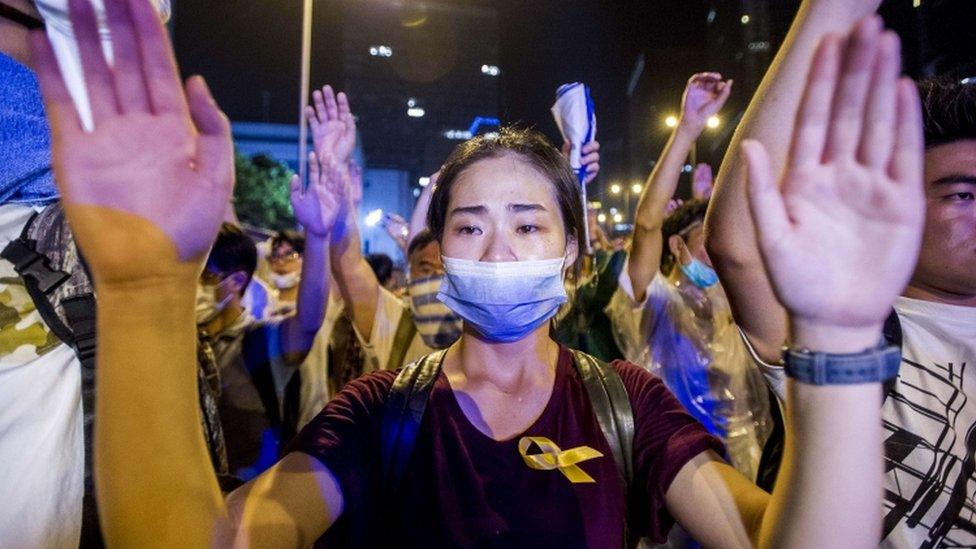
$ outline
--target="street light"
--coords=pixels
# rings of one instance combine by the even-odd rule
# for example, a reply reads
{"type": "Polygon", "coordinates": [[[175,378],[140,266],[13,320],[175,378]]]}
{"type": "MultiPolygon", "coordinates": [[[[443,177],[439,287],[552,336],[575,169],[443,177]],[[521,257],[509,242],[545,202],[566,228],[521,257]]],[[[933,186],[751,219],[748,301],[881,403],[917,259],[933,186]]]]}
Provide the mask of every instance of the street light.
{"type": "Polygon", "coordinates": [[[600,223],[605,223],[607,218],[605,214],[601,213],[597,215],[597,221],[600,223]]]}
{"type": "Polygon", "coordinates": [[[719,127],[721,123],[721,119],[717,115],[713,115],[708,118],[706,123],[709,128],[714,129],[719,127]]]}
{"type": "Polygon", "coordinates": [[[678,118],[674,115],[670,115],[666,117],[665,121],[665,125],[670,128],[673,128],[677,126],[678,122],[678,118]]]}
{"type": "Polygon", "coordinates": [[[618,214],[620,213],[614,215],[613,219],[615,223],[622,223],[623,219],[623,218],[622,214],[618,214]]]}
{"type": "Polygon", "coordinates": [[[612,194],[616,195],[621,193],[622,189],[620,185],[615,183],[611,185],[610,190],[612,194]]]}
{"type": "Polygon", "coordinates": [[[633,193],[638,195],[642,192],[643,188],[643,187],[640,183],[636,183],[632,185],[631,189],[633,193]]]}

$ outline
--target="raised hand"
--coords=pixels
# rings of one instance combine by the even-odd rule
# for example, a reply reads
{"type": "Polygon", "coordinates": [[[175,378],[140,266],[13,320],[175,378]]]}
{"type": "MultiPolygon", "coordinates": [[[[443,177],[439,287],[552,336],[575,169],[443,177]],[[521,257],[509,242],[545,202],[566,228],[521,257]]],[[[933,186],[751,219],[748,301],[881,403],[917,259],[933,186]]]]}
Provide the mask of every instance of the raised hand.
{"type": "Polygon", "coordinates": [[[84,132],[53,51],[42,30],[31,34],[31,52],[52,127],[53,166],[68,220],[97,282],[127,282],[162,276],[172,267],[189,266],[185,271],[194,271],[210,248],[231,195],[234,180],[232,146],[229,123],[213,99],[202,77],[193,77],[182,87],[169,39],[150,2],[142,0],[104,0],[114,46],[114,67],[110,68],[104,56],[91,0],[69,0],[68,5],[79,48],[93,114],[94,131],[84,132]]]}
{"type": "Polygon", "coordinates": [[[315,152],[309,153],[310,184],[303,192],[300,178],[296,174],[291,181],[291,202],[297,220],[308,233],[323,237],[329,234],[343,208],[343,202],[347,194],[348,176],[346,166],[332,157],[320,158],[315,152]]]}
{"type": "Polygon", "coordinates": [[[342,92],[335,94],[331,86],[327,85],[321,89],[313,92],[313,106],[306,107],[306,117],[310,125],[315,152],[321,157],[332,156],[338,163],[347,163],[350,159],[355,148],[356,140],[356,126],[354,117],[351,112],[347,95],[342,92]]]}
{"type": "Polygon", "coordinates": [[[708,119],[719,112],[724,105],[731,92],[733,80],[722,80],[722,74],[711,72],[693,74],[686,85],[682,101],[681,123],[699,131],[704,130],[708,119]]]}
{"type": "Polygon", "coordinates": [[[698,200],[708,200],[711,196],[714,185],[713,171],[710,165],[706,163],[699,163],[695,168],[693,173],[692,192],[694,198],[698,200]]]}
{"type": "Polygon", "coordinates": [[[742,143],[749,174],[749,199],[763,258],[777,296],[792,316],[795,331],[832,327],[851,331],[874,332],[883,323],[896,296],[903,290],[914,268],[920,246],[924,214],[922,178],[923,150],[921,115],[917,92],[911,80],[900,79],[900,43],[895,33],[880,31],[880,20],[873,17],[861,22],[846,42],[833,35],[824,40],[814,57],[799,110],[787,165],[778,185],[771,171],[769,158],[763,145],[752,140],[742,143]]]}

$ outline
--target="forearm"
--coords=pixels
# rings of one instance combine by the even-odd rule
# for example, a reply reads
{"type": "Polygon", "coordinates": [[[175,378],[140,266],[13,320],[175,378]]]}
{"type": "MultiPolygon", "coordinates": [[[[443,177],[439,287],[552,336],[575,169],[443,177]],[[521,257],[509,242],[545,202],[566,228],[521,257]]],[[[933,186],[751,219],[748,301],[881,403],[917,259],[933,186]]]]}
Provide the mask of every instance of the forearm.
{"type": "Polygon", "coordinates": [[[852,2],[848,0],[808,0],[802,4],[789,33],[751,102],[733,137],[718,175],[706,218],[706,245],[710,258],[720,276],[737,321],[764,359],[773,361],[788,337],[788,324],[785,311],[776,298],[762,264],[753,223],[746,196],[746,172],[739,153],[741,141],[752,138],[763,143],[769,150],[773,173],[778,173],[784,164],[794,127],[795,114],[802,97],[806,73],[815,50],[821,39],[830,32],[847,32],[856,21],[876,8],[877,0],[852,2]]]}
{"type": "Polygon", "coordinates": [[[333,231],[330,245],[331,267],[341,296],[345,304],[347,313],[351,314],[353,322],[360,334],[368,338],[372,331],[372,325],[378,303],[380,284],[362,253],[359,233],[353,216],[349,215],[342,223],[338,223],[333,231]]]}
{"type": "Polygon", "coordinates": [[[739,146],[744,139],[752,139],[762,142],[768,150],[774,173],[779,173],[784,165],[795,124],[795,114],[802,98],[806,75],[816,48],[825,35],[836,32],[846,33],[861,18],[875,11],[878,0],[806,0],[801,5],[789,32],[748,107],[732,138],[718,175],[706,223],[710,253],[758,260],[759,256],[745,192],[746,175],[740,160],[739,146]]]}
{"type": "MultiPolygon", "coordinates": [[[[764,547],[876,547],[881,529],[881,511],[883,468],[883,451],[879,400],[881,391],[879,382],[841,386],[814,386],[789,380],[787,387],[786,437],[782,468],[770,502],[763,517],[760,538],[764,547]]],[[[880,327],[863,330],[807,328],[801,325],[794,329],[793,337],[797,347],[840,353],[859,352],[876,345],[880,338],[880,327]]]]}
{"type": "Polygon", "coordinates": [[[427,215],[431,201],[434,183],[430,183],[423,190],[416,204],[411,216],[408,236],[407,239],[408,244],[415,236],[427,228],[427,215]]]}
{"type": "Polygon", "coordinates": [[[635,226],[630,250],[629,273],[635,293],[641,293],[636,298],[641,301],[644,290],[659,269],[662,240],[661,230],[665,216],[665,210],[677,187],[683,167],[690,151],[701,132],[701,128],[696,128],[682,122],[672,133],[647,181],[639,201],[635,216],[635,226]]]}
{"type": "Polygon", "coordinates": [[[95,474],[102,529],[110,546],[176,546],[199,547],[212,545],[227,525],[226,512],[204,440],[198,409],[197,360],[193,295],[196,277],[190,276],[120,289],[98,287],[98,351],[95,450],[95,474]]]}
{"type": "Polygon", "coordinates": [[[327,235],[318,235],[314,233],[307,233],[302,265],[302,272],[296,307],[299,326],[302,331],[313,336],[320,328],[324,320],[325,308],[329,293],[329,259],[328,255],[329,243],[327,235]]]}

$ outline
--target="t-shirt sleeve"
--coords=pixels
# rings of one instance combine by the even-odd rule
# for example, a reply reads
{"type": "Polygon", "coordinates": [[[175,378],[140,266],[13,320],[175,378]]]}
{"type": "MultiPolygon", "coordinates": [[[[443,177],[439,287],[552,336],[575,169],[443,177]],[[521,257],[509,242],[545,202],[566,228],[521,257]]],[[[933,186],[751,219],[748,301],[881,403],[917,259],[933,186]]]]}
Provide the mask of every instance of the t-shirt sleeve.
{"type": "Polygon", "coordinates": [[[665,496],[673,480],[683,466],[702,452],[712,450],[721,456],[725,453],[723,444],[687,413],[661,380],[636,365],[618,360],[614,364],[629,394],[635,423],[633,447],[634,476],[630,504],[634,532],[646,536],[656,543],[663,543],[674,522],[666,507],[665,496]]]}
{"type": "Polygon", "coordinates": [[[400,320],[406,309],[403,300],[384,288],[380,287],[378,292],[377,305],[372,328],[372,333],[367,336],[356,330],[356,334],[365,354],[365,372],[384,369],[388,362],[400,320]]]}
{"type": "Polygon", "coordinates": [[[394,371],[382,371],[369,374],[348,383],[310,423],[306,425],[287,448],[285,454],[297,451],[305,453],[318,460],[335,476],[341,488],[346,509],[361,509],[371,487],[370,476],[375,468],[373,461],[378,454],[379,429],[383,414],[384,405],[396,375],[394,371]]]}

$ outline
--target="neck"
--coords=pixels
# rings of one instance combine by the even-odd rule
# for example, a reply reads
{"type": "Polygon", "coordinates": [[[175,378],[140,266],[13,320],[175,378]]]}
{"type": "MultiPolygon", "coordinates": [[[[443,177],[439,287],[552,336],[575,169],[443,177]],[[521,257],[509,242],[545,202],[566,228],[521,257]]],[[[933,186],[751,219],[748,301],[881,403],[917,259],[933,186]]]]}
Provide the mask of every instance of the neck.
{"type": "Polygon", "coordinates": [[[465,385],[489,384],[505,394],[516,394],[533,387],[539,383],[551,380],[558,358],[558,344],[549,337],[549,324],[548,322],[520,341],[509,343],[494,343],[483,340],[466,325],[461,339],[448,351],[444,366],[449,376],[462,378],[465,385]]]}
{"type": "Polygon", "coordinates": [[[913,281],[912,281],[903,293],[903,297],[944,304],[969,307],[976,307],[976,295],[968,294],[959,294],[946,291],[913,281]]]}

